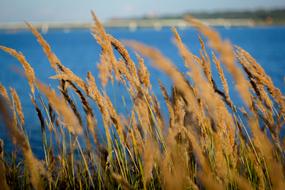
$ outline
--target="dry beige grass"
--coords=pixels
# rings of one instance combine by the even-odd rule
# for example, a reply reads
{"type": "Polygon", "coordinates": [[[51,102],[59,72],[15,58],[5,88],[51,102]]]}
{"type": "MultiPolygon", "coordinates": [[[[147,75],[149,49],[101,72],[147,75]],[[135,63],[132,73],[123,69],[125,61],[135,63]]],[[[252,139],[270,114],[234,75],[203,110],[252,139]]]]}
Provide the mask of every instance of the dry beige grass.
{"type": "Polygon", "coordinates": [[[23,108],[15,89],[11,88],[9,95],[4,86],[0,84],[0,113],[14,143],[22,150],[25,166],[18,168],[16,162],[8,162],[3,154],[3,144],[0,140],[0,185],[5,189],[141,189],[250,189],[280,190],[285,188],[284,180],[284,152],[285,142],[280,137],[280,131],[284,126],[285,101],[283,95],[262,68],[249,53],[239,47],[234,48],[229,42],[222,39],[217,32],[195,19],[187,18],[207,39],[213,51],[210,57],[207,51],[207,43],[199,37],[201,46],[200,55],[195,55],[186,47],[177,30],[173,27],[174,41],[187,69],[187,74],[180,72],[172,62],[158,50],[138,42],[132,41],[121,42],[107,33],[95,14],[92,13],[94,23],[92,34],[102,49],[98,66],[99,76],[103,89],[99,88],[91,72],[87,72],[87,79],[82,79],[62,64],[42,35],[32,25],[27,24],[40,44],[56,74],[52,79],[59,81],[60,96],[55,91],[37,80],[33,69],[22,54],[10,48],[0,46],[2,50],[17,58],[24,68],[31,90],[31,99],[41,124],[42,143],[45,156],[43,160],[39,160],[34,156],[25,131],[23,108]],[[142,56],[148,57],[153,65],[168,75],[173,82],[171,94],[161,82],[160,87],[167,106],[169,121],[165,118],[158,99],[153,91],[149,73],[142,56]],[[122,116],[104,89],[113,80],[122,83],[131,101],[128,113],[122,116]],[[223,68],[223,64],[233,77],[236,89],[244,101],[243,105],[236,104],[230,96],[230,89],[223,68]],[[213,78],[214,74],[210,67],[214,63],[220,76],[219,81],[213,78]],[[135,62],[124,45],[129,46],[137,52],[135,62]],[[101,114],[97,115],[92,103],[97,106],[101,114]],[[105,132],[99,132],[100,123],[105,132]],[[80,112],[79,106],[83,107],[84,113],[80,112]],[[71,97],[71,92],[76,95],[71,97]]]}
{"type": "Polygon", "coordinates": [[[2,46],[0,46],[0,49],[10,54],[16,58],[18,59],[18,60],[22,65],[24,69],[25,73],[26,76],[29,83],[32,94],[34,94],[35,88],[34,86],[36,78],[35,75],[33,68],[30,65],[22,53],[18,52],[13,49],[2,46]]]}

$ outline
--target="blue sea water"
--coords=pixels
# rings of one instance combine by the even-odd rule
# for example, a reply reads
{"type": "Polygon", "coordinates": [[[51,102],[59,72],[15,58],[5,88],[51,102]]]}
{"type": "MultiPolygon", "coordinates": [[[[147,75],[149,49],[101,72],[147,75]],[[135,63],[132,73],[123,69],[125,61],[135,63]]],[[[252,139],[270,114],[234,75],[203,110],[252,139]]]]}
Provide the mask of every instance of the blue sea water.
{"type": "MultiPolygon", "coordinates": [[[[222,27],[216,28],[224,39],[228,39],[234,44],[242,47],[250,53],[265,70],[267,74],[271,77],[275,85],[280,88],[283,93],[285,93],[284,73],[285,69],[285,26],[274,26],[270,27],[258,27],[248,28],[244,27],[224,28],[222,27]]],[[[99,85],[98,73],[96,65],[99,61],[100,48],[94,39],[89,30],[50,30],[47,34],[43,34],[44,38],[49,42],[53,50],[57,55],[65,66],[69,67],[74,73],[85,79],[87,71],[91,71],[96,78],[99,85]]],[[[42,155],[40,127],[35,110],[31,103],[29,95],[29,87],[25,77],[23,77],[21,65],[12,56],[0,51],[0,82],[7,88],[12,87],[16,89],[20,97],[24,111],[26,122],[25,126],[30,139],[33,150],[38,155],[42,155]]],[[[0,45],[2,45],[13,48],[23,53],[35,71],[37,78],[43,82],[55,88],[59,83],[48,77],[55,75],[49,64],[47,59],[38,43],[30,31],[24,30],[15,32],[9,31],[0,31],[0,45]]],[[[159,49],[163,54],[170,58],[179,70],[186,73],[186,70],[175,46],[172,41],[173,37],[170,28],[164,28],[159,31],[152,29],[139,29],[135,31],[130,31],[127,29],[108,29],[108,32],[119,39],[130,39],[139,41],[159,49]]],[[[129,108],[123,104],[122,96],[124,96],[128,105],[128,98],[123,87],[119,85],[108,85],[107,91],[117,109],[122,113],[128,113],[129,108]]],[[[146,64],[150,71],[153,88],[159,100],[163,99],[158,87],[158,80],[161,80],[169,90],[171,86],[171,80],[164,74],[150,65],[147,59],[146,64]]],[[[179,31],[183,40],[194,54],[199,54],[200,48],[197,31],[191,28],[187,28],[179,31]]],[[[11,149],[11,144],[4,126],[0,124],[0,136],[6,143],[6,149],[11,149]]],[[[235,100],[240,101],[233,88],[231,95],[235,100]]],[[[163,101],[161,101],[162,108],[166,115],[166,110],[163,101]]],[[[231,88],[235,85],[232,80],[228,81],[231,88]]],[[[217,74],[214,74],[214,78],[218,80],[217,74]]],[[[95,110],[97,108],[92,104],[95,110]]]]}

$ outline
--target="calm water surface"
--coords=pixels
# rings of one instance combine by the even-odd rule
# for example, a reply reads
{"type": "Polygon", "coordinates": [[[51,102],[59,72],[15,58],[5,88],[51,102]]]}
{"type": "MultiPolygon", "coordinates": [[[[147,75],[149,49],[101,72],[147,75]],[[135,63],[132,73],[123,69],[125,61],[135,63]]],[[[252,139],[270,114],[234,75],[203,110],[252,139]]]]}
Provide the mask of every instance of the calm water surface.
{"type": "MultiPolygon", "coordinates": [[[[217,28],[223,38],[229,39],[233,43],[242,47],[253,55],[259,63],[271,77],[275,85],[285,93],[284,75],[285,67],[285,27],[276,27],[262,27],[246,28],[240,27],[227,29],[225,28],[217,28]]],[[[52,30],[43,35],[64,65],[68,67],[75,73],[82,78],[86,78],[87,71],[91,71],[99,84],[98,73],[96,67],[99,58],[100,48],[91,35],[89,30],[72,30],[67,32],[60,30],[52,30]]],[[[29,97],[29,87],[27,82],[21,74],[22,69],[19,63],[12,57],[0,51],[0,82],[7,88],[10,86],[16,89],[20,97],[25,115],[27,132],[30,137],[32,147],[36,154],[42,156],[40,128],[37,117],[29,97]]],[[[48,78],[56,73],[50,67],[48,61],[39,45],[33,36],[29,31],[20,31],[15,33],[4,31],[0,31],[0,44],[6,46],[13,48],[23,53],[34,69],[37,77],[42,81],[55,88],[58,83],[48,78]]],[[[179,57],[178,52],[172,42],[172,35],[170,29],[166,28],[159,31],[151,29],[142,29],[132,32],[126,29],[110,29],[107,31],[119,39],[134,39],[160,49],[166,55],[171,59],[182,72],[186,72],[181,58],[179,57]]],[[[107,92],[120,113],[128,113],[129,107],[123,105],[122,96],[125,97],[127,104],[130,101],[126,95],[125,90],[119,85],[108,85],[107,92]]],[[[172,83],[167,76],[151,66],[146,59],[146,63],[151,73],[151,80],[153,84],[153,89],[161,101],[162,96],[158,89],[158,80],[161,80],[169,89],[172,83]]],[[[200,47],[197,36],[197,31],[190,28],[179,31],[184,41],[193,53],[198,54],[200,47]]],[[[6,143],[6,149],[12,149],[8,139],[7,132],[0,123],[0,136],[6,143]]],[[[239,102],[239,98],[233,89],[231,96],[239,102]]],[[[161,102],[161,106],[165,111],[165,104],[161,102]]],[[[233,82],[229,80],[230,86],[233,86],[233,82]]],[[[91,103],[95,110],[97,109],[95,105],[91,103]]],[[[213,76],[218,79],[217,75],[213,76]]]]}

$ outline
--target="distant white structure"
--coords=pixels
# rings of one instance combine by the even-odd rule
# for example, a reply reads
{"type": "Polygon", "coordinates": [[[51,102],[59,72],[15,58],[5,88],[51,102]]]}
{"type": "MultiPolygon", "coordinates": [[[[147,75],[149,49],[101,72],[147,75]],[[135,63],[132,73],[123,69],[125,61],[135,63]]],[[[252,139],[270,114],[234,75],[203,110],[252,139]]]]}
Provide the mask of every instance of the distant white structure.
{"type": "Polygon", "coordinates": [[[44,34],[46,34],[48,32],[49,26],[47,23],[43,23],[45,24],[42,24],[41,28],[41,32],[44,34]]]}

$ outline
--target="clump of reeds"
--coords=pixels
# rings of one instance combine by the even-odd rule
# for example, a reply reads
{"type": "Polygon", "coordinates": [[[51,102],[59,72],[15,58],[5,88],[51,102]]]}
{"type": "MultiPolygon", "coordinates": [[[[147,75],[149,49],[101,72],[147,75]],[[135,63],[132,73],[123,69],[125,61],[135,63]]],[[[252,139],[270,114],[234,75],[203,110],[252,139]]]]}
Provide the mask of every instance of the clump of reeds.
{"type": "Polygon", "coordinates": [[[91,72],[87,71],[87,80],[82,79],[62,64],[47,42],[32,25],[27,24],[43,49],[56,75],[51,77],[59,82],[59,93],[38,81],[32,67],[21,53],[8,47],[0,46],[2,50],[17,58],[22,65],[31,89],[31,99],[40,122],[44,160],[38,160],[33,153],[24,127],[28,124],[24,117],[20,100],[15,89],[11,88],[10,95],[4,86],[0,84],[0,112],[14,144],[21,149],[25,164],[18,163],[16,152],[5,153],[3,148],[4,142],[0,140],[0,186],[4,189],[117,189],[272,189],[285,189],[284,171],[285,165],[284,151],[285,141],[281,137],[280,131],[284,127],[285,101],[284,96],[261,67],[248,52],[222,39],[217,32],[197,20],[187,18],[208,40],[212,49],[209,56],[207,44],[200,38],[201,50],[199,55],[195,55],[188,49],[177,31],[173,27],[174,41],[187,69],[187,74],[180,72],[172,62],[158,50],[135,41],[127,41],[123,43],[107,33],[93,12],[94,21],[93,34],[102,49],[98,66],[99,76],[103,87],[115,79],[124,87],[131,100],[131,110],[125,115],[121,115],[113,104],[106,91],[100,89],[91,72]],[[152,64],[170,77],[174,84],[170,93],[161,82],[160,86],[168,111],[168,121],[163,116],[159,101],[153,92],[149,72],[144,62],[143,56],[149,58],[152,64]],[[236,90],[244,101],[242,105],[236,103],[230,96],[230,89],[223,68],[227,69],[234,79],[236,90]],[[214,80],[211,68],[213,63],[216,67],[221,80],[214,80]],[[131,57],[125,45],[130,47],[136,51],[136,61],[131,57]],[[94,101],[101,115],[97,115],[90,102],[94,101]],[[102,118],[103,134],[99,132],[100,123],[97,118],[102,118]],[[71,93],[77,94],[79,102],[71,93]],[[81,106],[85,112],[79,112],[81,106]]]}

